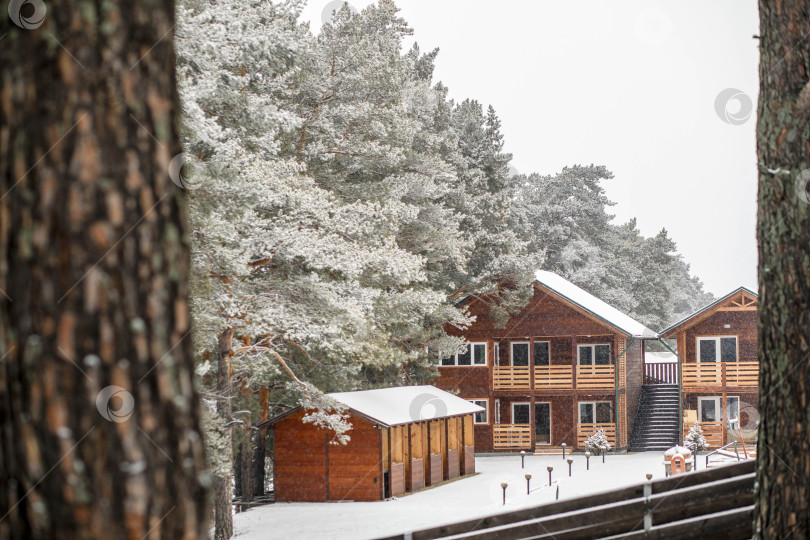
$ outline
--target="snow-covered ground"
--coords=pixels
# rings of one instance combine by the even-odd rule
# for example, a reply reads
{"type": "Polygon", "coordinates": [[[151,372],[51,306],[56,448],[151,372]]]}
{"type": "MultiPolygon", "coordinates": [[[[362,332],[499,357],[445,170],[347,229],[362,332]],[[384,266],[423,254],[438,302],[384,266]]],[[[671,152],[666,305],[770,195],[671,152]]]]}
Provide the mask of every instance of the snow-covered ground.
{"type": "MultiPolygon", "coordinates": [[[[520,456],[476,457],[476,469],[479,474],[389,501],[373,502],[279,503],[262,506],[234,516],[235,535],[241,540],[285,538],[352,539],[372,538],[426,528],[554,501],[558,485],[561,499],[575,497],[643,482],[647,472],[658,478],[664,478],[663,452],[642,453],[607,456],[605,465],[598,456],[590,458],[590,471],[586,471],[584,455],[574,455],[573,476],[568,478],[568,464],[559,456],[526,456],[526,469],[521,469],[520,456]],[[508,482],[506,506],[502,504],[501,482],[508,482]],[[526,473],[531,474],[531,494],[526,495],[526,473]],[[553,466],[552,487],[548,486],[547,466],[553,466]]],[[[700,470],[704,463],[701,456],[700,470]]]]}

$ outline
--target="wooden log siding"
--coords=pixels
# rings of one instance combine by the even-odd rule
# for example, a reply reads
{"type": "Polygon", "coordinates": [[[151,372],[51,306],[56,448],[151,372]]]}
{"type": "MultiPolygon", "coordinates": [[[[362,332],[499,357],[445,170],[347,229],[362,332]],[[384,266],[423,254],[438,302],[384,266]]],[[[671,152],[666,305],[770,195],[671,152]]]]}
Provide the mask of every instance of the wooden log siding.
{"type": "Polygon", "coordinates": [[[493,369],[493,388],[496,390],[507,389],[530,389],[531,385],[530,374],[530,369],[528,366],[524,367],[502,366],[495,366],[493,369]]]}
{"type": "Polygon", "coordinates": [[[400,463],[393,463],[389,471],[390,487],[390,495],[394,497],[402,495],[406,492],[405,469],[404,464],[400,463]]]}
{"type": "Polygon", "coordinates": [[[617,538],[652,538],[661,539],[681,537],[746,538],[752,536],[751,523],[755,461],[749,461],[653,481],[648,484],[649,495],[645,494],[644,483],[614,490],[493,515],[457,523],[390,536],[384,540],[430,540],[447,537],[476,539],[547,538],[595,538],[613,535],[617,538]],[[645,512],[650,516],[650,530],[644,531],[645,512]]]}
{"type": "Polygon", "coordinates": [[[615,389],[615,371],[614,366],[596,365],[576,365],[576,376],[577,380],[576,385],[577,389],[615,389]]]}
{"type": "Polygon", "coordinates": [[[585,448],[588,437],[596,433],[600,429],[604,430],[609,443],[613,446],[616,446],[616,423],[604,423],[600,424],[594,423],[588,424],[577,424],[577,448],[585,448]]]}
{"type": "Polygon", "coordinates": [[[495,449],[527,449],[531,448],[531,425],[527,424],[498,424],[493,427],[493,443],[495,449]]]}
{"type": "Polygon", "coordinates": [[[451,479],[460,476],[460,454],[459,450],[455,449],[449,449],[447,455],[447,473],[446,478],[451,479]]]}
{"type": "Polygon", "coordinates": [[[434,485],[443,481],[442,460],[442,454],[435,454],[431,453],[430,458],[430,479],[429,484],[434,485]]]}
{"type": "Polygon", "coordinates": [[[408,490],[411,491],[416,491],[425,488],[425,477],[424,458],[411,458],[411,484],[408,490]]]}
{"type": "Polygon", "coordinates": [[[462,474],[467,475],[475,473],[475,452],[473,446],[464,446],[463,449],[464,453],[463,458],[463,469],[462,474]]]}
{"type": "Polygon", "coordinates": [[[683,371],[683,388],[697,387],[722,386],[724,381],[726,386],[747,386],[758,387],[759,362],[705,362],[703,363],[684,363],[682,367],[683,371]]]}
{"type": "Polygon", "coordinates": [[[644,363],[644,384],[678,384],[678,362],[662,362],[660,363],[644,363]]]}
{"type": "Polygon", "coordinates": [[[569,365],[557,365],[555,366],[534,366],[534,387],[542,389],[573,389],[573,368],[569,365]]]}

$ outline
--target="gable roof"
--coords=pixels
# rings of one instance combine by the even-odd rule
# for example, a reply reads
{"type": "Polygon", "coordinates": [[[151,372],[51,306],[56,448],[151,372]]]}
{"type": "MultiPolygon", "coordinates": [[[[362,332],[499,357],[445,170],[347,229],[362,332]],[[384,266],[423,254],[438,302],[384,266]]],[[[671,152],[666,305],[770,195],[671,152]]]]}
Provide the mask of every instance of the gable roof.
{"type": "Polygon", "coordinates": [[[676,330],[683,326],[691,326],[699,322],[698,318],[701,317],[700,320],[709,316],[711,312],[718,308],[724,303],[732,297],[741,293],[746,293],[753,296],[754,298],[758,298],[758,294],[743,286],[741,286],[719,299],[701,308],[684,318],[661,331],[662,337],[667,337],[666,334],[671,334],[676,330]],[[705,314],[705,317],[700,316],[705,314]]]}
{"type": "Polygon", "coordinates": [[[597,318],[632,337],[644,339],[658,339],[659,334],[627,315],[594,296],[561,276],[545,270],[537,270],[535,277],[537,283],[597,318]]]}
{"type": "MultiPolygon", "coordinates": [[[[408,386],[326,394],[330,397],[347,406],[351,411],[387,427],[428,420],[452,417],[486,411],[484,408],[430,385],[408,386]]],[[[297,407],[261,424],[272,424],[301,408],[297,407]]]]}

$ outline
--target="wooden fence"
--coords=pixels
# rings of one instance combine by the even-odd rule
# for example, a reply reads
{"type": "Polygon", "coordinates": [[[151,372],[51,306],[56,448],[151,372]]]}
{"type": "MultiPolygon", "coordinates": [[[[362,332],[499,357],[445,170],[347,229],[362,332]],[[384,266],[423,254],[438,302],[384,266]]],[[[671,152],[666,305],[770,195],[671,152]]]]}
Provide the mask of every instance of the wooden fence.
{"type": "Polygon", "coordinates": [[[588,424],[577,424],[577,448],[585,449],[586,442],[589,437],[594,434],[600,429],[604,430],[607,438],[612,447],[616,447],[616,427],[615,423],[592,423],[588,424]]]}
{"type": "Polygon", "coordinates": [[[573,371],[572,366],[559,365],[561,366],[534,366],[534,376],[535,388],[554,389],[573,389],[573,371]]]}
{"type": "Polygon", "coordinates": [[[524,367],[504,366],[495,366],[493,372],[493,386],[495,390],[510,389],[530,389],[530,369],[528,366],[524,367]]]}
{"type": "Polygon", "coordinates": [[[682,367],[683,375],[683,387],[730,386],[758,386],[759,362],[705,362],[701,363],[684,363],[682,367]]]}
{"type": "Polygon", "coordinates": [[[678,384],[678,362],[662,362],[660,363],[644,363],[644,384],[678,384]]]}
{"type": "Polygon", "coordinates": [[[528,424],[495,424],[493,427],[493,444],[495,449],[531,449],[531,426],[528,424]]]}
{"type": "Polygon", "coordinates": [[[754,497],[755,461],[749,460],[741,463],[688,473],[624,488],[428,529],[420,530],[389,537],[384,540],[430,540],[447,537],[483,540],[507,540],[531,537],[536,539],[569,538],[636,538],[640,539],[693,538],[751,538],[754,497]]]}
{"type": "MultiPolygon", "coordinates": [[[[702,431],[708,447],[713,448],[717,448],[723,446],[724,442],[724,424],[721,422],[701,422],[700,425],[702,431]]],[[[683,425],[683,434],[685,438],[687,434],[693,425],[683,425]]]]}
{"type": "Polygon", "coordinates": [[[615,373],[614,366],[594,365],[578,365],[576,368],[576,385],[578,389],[615,388],[615,373]]]}

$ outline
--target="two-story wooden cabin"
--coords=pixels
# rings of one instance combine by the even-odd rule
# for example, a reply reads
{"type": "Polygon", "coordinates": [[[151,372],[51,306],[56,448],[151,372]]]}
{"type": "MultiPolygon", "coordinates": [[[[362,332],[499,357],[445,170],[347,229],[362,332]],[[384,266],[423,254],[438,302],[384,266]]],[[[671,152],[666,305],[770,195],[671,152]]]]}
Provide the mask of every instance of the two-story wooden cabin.
{"type": "Polygon", "coordinates": [[[745,287],[741,287],[664,330],[661,337],[676,339],[678,354],[681,362],[684,417],[683,433],[688,431],[695,419],[699,420],[710,447],[721,446],[731,441],[733,436],[749,438],[756,433],[759,365],[758,358],[757,317],[758,295],[745,287]]]}
{"type": "Polygon", "coordinates": [[[478,452],[550,449],[565,443],[568,448],[583,448],[588,436],[603,428],[614,447],[625,448],[628,444],[643,382],[644,340],[658,339],[658,334],[558,275],[545,271],[537,271],[532,299],[521,312],[511,317],[504,328],[496,328],[486,299],[469,297],[462,302],[477,319],[466,331],[455,333],[468,341],[467,351],[441,360],[436,386],[455,393],[485,408],[488,413],[476,416],[475,445],[478,452]]]}

